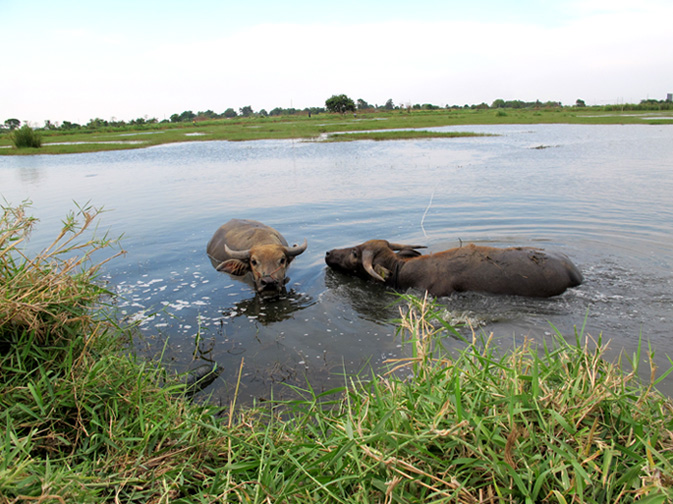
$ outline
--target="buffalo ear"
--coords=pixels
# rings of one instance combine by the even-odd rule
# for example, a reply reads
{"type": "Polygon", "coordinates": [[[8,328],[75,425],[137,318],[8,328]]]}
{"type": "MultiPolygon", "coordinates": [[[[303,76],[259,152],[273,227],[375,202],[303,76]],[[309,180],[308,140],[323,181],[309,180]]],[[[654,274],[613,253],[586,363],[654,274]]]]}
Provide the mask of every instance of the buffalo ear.
{"type": "Polygon", "coordinates": [[[389,248],[396,251],[406,249],[412,249],[427,248],[426,246],[420,245],[399,244],[397,243],[389,243],[389,248]]]}
{"type": "Polygon", "coordinates": [[[374,270],[384,281],[387,280],[391,273],[391,271],[383,266],[379,265],[377,265],[373,266],[374,270]]]}
{"type": "Polygon", "coordinates": [[[406,248],[399,250],[396,255],[400,258],[412,258],[417,257],[422,255],[419,251],[412,249],[406,248]]]}
{"type": "Polygon", "coordinates": [[[246,274],[249,268],[247,263],[237,259],[229,259],[219,264],[216,268],[219,271],[223,271],[230,274],[234,275],[239,276],[246,274]]]}

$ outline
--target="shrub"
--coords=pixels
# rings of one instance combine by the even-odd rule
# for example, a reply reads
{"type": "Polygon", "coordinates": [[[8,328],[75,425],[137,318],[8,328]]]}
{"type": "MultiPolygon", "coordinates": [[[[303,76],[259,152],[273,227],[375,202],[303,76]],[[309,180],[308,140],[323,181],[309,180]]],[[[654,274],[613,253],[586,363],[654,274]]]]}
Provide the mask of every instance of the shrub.
{"type": "Polygon", "coordinates": [[[42,143],[42,139],[40,134],[27,125],[25,125],[20,128],[13,131],[11,135],[11,140],[16,148],[40,148],[42,143]]]}

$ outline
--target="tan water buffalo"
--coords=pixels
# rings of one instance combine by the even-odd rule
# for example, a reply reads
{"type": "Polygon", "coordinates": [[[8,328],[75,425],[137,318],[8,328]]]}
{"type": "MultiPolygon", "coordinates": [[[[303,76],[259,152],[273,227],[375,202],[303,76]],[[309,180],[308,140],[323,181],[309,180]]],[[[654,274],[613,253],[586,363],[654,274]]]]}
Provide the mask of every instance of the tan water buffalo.
{"type": "Polygon", "coordinates": [[[256,291],[260,293],[280,293],[289,280],[286,276],[287,269],[294,258],[305,251],[308,245],[305,239],[303,244],[290,247],[284,237],[276,230],[257,221],[251,220],[232,219],[220,227],[214,234],[207,246],[207,253],[214,268],[236,276],[243,276],[250,271],[256,291]]]}
{"type": "Polygon", "coordinates": [[[371,240],[359,245],[348,248],[331,250],[326,253],[325,262],[332,268],[367,278],[372,278],[395,288],[404,289],[411,288],[422,289],[434,296],[445,296],[455,292],[473,291],[534,297],[549,297],[561,294],[567,289],[579,285],[583,280],[582,274],[566,255],[558,253],[550,253],[538,248],[526,247],[499,248],[471,245],[423,256],[415,250],[424,247],[412,245],[392,244],[384,240],[371,240]]]}

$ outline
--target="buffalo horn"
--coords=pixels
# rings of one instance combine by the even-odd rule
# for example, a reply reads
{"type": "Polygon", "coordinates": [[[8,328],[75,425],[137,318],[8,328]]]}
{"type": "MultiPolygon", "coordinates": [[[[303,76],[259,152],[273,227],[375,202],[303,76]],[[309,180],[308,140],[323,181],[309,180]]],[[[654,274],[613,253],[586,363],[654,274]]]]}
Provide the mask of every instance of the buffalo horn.
{"type": "Polygon", "coordinates": [[[379,275],[374,269],[372,264],[374,256],[374,251],[367,249],[362,253],[362,263],[364,268],[369,275],[378,280],[382,282],[385,282],[384,278],[379,275]]]}
{"type": "Polygon", "coordinates": [[[225,251],[231,258],[235,259],[244,260],[248,260],[250,257],[250,250],[231,250],[226,244],[224,245],[225,251]]]}
{"type": "Polygon", "coordinates": [[[291,247],[285,247],[285,250],[288,256],[293,257],[294,257],[302,253],[306,250],[307,246],[307,240],[305,239],[302,245],[295,245],[291,247]]]}

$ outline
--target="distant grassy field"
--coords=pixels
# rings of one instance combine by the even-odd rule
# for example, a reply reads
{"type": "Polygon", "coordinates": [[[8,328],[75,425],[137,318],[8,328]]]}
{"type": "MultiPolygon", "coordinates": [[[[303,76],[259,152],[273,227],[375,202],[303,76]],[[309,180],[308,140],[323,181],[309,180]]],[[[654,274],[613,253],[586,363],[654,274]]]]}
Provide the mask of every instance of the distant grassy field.
{"type": "Polygon", "coordinates": [[[480,134],[469,132],[441,132],[413,129],[415,130],[392,130],[380,131],[335,133],[328,135],[325,141],[336,142],[367,140],[381,141],[388,140],[419,139],[428,138],[450,138],[476,136],[491,136],[486,134],[480,134]]]}
{"type": "MultiPolygon", "coordinates": [[[[0,135],[0,155],[21,155],[73,153],[140,148],[163,144],[191,141],[209,141],[213,140],[244,141],[267,139],[288,139],[340,141],[358,139],[372,139],[381,140],[419,137],[419,132],[399,132],[389,135],[380,134],[355,137],[329,137],[335,133],[380,130],[413,130],[442,126],[503,124],[549,124],[553,123],[586,124],[673,124],[673,115],[670,111],[654,112],[606,112],[599,108],[576,108],[567,107],[550,109],[504,109],[400,110],[385,112],[360,113],[356,115],[320,114],[309,117],[305,115],[224,119],[191,123],[163,123],[138,126],[127,126],[123,129],[109,129],[61,131],[42,131],[42,148],[13,149],[8,133],[0,135]]],[[[422,137],[446,136],[446,133],[423,132],[422,137]]]]}

